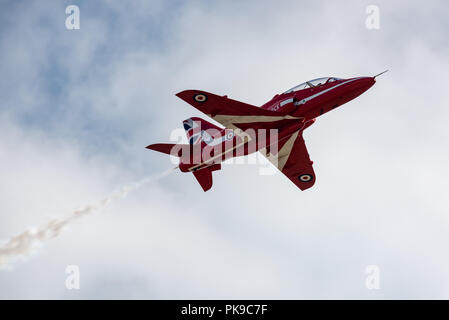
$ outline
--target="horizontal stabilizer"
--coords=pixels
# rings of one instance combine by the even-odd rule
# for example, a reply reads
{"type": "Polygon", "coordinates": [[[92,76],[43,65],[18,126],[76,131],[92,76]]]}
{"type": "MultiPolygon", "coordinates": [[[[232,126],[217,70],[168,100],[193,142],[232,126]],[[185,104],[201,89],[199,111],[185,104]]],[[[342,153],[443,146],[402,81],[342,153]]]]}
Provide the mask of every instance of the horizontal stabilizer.
{"type": "Polygon", "coordinates": [[[182,156],[182,150],[185,148],[190,148],[190,146],[186,144],[175,144],[159,143],[157,144],[152,144],[146,147],[148,149],[175,156],[180,157],[182,156]]]}
{"type": "Polygon", "coordinates": [[[209,190],[212,186],[213,182],[212,177],[212,170],[209,169],[211,168],[205,168],[193,172],[193,174],[205,192],[209,190]]]}

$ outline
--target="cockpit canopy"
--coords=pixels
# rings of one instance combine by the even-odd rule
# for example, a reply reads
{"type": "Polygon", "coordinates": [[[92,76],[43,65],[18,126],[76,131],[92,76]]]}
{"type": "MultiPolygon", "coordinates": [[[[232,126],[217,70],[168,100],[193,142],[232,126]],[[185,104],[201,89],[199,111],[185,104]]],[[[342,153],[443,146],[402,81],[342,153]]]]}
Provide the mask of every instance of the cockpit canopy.
{"type": "Polygon", "coordinates": [[[320,78],[308,81],[298,85],[284,92],[284,94],[289,93],[296,91],[314,87],[328,83],[334,82],[338,80],[342,80],[340,78],[332,77],[322,77],[324,78],[320,78]]]}

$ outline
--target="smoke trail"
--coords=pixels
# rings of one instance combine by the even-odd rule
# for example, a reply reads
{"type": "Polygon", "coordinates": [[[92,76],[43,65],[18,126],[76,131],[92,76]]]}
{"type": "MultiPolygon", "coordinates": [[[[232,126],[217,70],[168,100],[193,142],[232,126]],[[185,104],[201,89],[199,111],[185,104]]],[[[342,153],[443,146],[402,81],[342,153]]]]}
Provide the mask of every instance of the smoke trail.
{"type": "Polygon", "coordinates": [[[38,227],[31,228],[11,238],[1,245],[0,246],[0,268],[12,260],[22,257],[30,253],[36,247],[42,243],[58,236],[63,229],[65,227],[81,217],[88,215],[107,206],[112,201],[126,197],[130,192],[136,190],[145,184],[151,181],[155,181],[166,176],[175,170],[177,168],[173,168],[155,176],[149,177],[137,182],[123,187],[119,190],[112,193],[103,199],[95,203],[90,204],[73,211],[66,216],[61,218],[54,218],[47,223],[38,227]]]}

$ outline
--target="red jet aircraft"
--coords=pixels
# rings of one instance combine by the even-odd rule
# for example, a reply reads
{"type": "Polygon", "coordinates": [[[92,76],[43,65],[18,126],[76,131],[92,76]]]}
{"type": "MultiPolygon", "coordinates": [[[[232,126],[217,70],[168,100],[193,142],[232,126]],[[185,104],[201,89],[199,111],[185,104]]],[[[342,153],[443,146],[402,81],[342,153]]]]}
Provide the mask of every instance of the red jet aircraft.
{"type": "Polygon", "coordinates": [[[145,148],[180,157],[179,168],[182,172],[192,172],[205,192],[212,187],[212,172],[221,169],[221,162],[229,158],[247,155],[259,151],[297,186],[304,191],[315,184],[315,174],[302,135],[303,131],[315,122],[316,118],[359,96],[374,85],[378,73],[375,77],[359,77],[347,79],[328,77],[307,81],[273,97],[270,101],[259,107],[203,91],[195,90],[181,91],[177,96],[225,127],[223,129],[196,116],[182,122],[190,144],[152,144],[145,148]]]}

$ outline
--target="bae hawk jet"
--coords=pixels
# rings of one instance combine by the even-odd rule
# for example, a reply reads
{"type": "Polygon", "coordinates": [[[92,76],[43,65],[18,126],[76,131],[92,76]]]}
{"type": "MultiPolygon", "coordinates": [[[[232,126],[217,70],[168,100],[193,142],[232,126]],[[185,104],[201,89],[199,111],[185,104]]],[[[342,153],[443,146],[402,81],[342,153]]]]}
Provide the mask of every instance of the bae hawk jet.
{"type": "Polygon", "coordinates": [[[200,90],[186,90],[175,94],[180,98],[223,126],[219,127],[201,118],[193,117],[183,121],[189,144],[172,144],[162,143],[149,145],[145,148],[180,157],[179,168],[181,172],[192,172],[205,192],[212,187],[212,172],[221,169],[221,162],[229,158],[243,156],[259,151],[299,188],[305,190],[313,186],[316,179],[312,164],[303,137],[303,131],[314,123],[316,118],[336,108],[357,97],[374,85],[376,77],[385,71],[373,77],[359,77],[344,79],[333,77],[325,77],[304,82],[280,94],[276,94],[272,99],[259,107],[200,90]]]}

